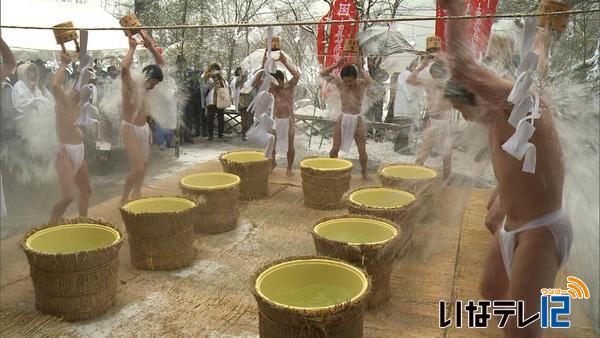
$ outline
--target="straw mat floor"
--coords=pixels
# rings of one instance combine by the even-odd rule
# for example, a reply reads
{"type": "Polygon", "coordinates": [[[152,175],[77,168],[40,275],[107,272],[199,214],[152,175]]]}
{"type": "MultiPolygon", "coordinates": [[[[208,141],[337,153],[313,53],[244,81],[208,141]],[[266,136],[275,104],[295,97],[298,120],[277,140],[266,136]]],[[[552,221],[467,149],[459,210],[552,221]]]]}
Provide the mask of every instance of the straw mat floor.
{"type": "MultiPolygon", "coordinates": [[[[250,277],[258,266],[277,258],[315,253],[309,230],[320,218],[346,212],[313,210],[303,207],[300,173],[289,179],[278,168],[270,177],[269,198],[251,202],[242,202],[240,222],[236,230],[228,233],[196,237],[197,258],[190,268],[169,272],[148,272],[136,270],[130,264],[128,243],[124,243],[120,253],[120,283],[115,307],[102,317],[82,323],[67,323],[53,317],[40,315],[34,308],[33,290],[25,256],[18,247],[19,236],[3,240],[1,247],[0,302],[0,335],[7,337],[62,336],[143,336],[246,337],[258,335],[256,304],[250,292],[250,277]]],[[[442,299],[450,302],[455,299],[478,299],[477,286],[483,259],[491,236],[484,227],[485,205],[490,191],[464,188],[453,188],[436,198],[434,210],[421,210],[418,216],[412,247],[404,258],[395,262],[392,273],[392,295],[390,301],[377,309],[366,312],[364,328],[365,337],[499,337],[501,332],[497,328],[482,331],[438,329],[438,302],[442,299]]],[[[219,162],[211,161],[184,173],[153,183],[143,191],[145,196],[179,194],[177,182],[183,175],[194,172],[221,170],[219,162]]],[[[117,208],[118,197],[91,208],[89,216],[107,218],[124,230],[117,208]]],[[[577,315],[575,321],[576,329],[567,333],[579,337],[594,336],[583,315],[577,315]]],[[[374,177],[366,184],[354,174],[350,189],[365,185],[378,185],[374,177]]]]}

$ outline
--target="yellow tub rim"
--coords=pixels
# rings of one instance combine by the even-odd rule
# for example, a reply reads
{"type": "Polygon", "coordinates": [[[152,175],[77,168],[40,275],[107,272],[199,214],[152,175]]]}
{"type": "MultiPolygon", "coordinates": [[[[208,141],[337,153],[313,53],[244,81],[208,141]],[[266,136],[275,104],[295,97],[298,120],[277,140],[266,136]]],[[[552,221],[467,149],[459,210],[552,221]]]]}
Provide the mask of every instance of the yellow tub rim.
{"type": "Polygon", "coordinates": [[[347,170],[353,168],[353,162],[343,159],[335,158],[317,157],[315,158],[309,158],[303,159],[300,163],[300,168],[308,168],[316,170],[325,171],[330,171],[347,170]]]}
{"type": "Polygon", "coordinates": [[[253,163],[266,161],[271,159],[266,157],[264,151],[252,150],[235,150],[237,151],[232,151],[224,153],[220,157],[221,160],[225,160],[230,161],[236,163],[253,163]]]}
{"type": "MultiPolygon", "coordinates": [[[[74,254],[84,252],[90,252],[108,248],[115,245],[122,240],[122,235],[118,230],[106,225],[90,223],[73,223],[69,224],[59,224],[32,231],[26,238],[23,244],[26,249],[36,253],[36,254],[49,255],[61,255],[74,254]],[[96,233],[93,239],[98,239],[98,235],[101,234],[107,237],[102,242],[87,249],[53,250],[44,249],[48,246],[39,247],[43,244],[44,237],[49,237],[51,241],[58,231],[68,231],[72,232],[77,229],[91,231],[96,233]]],[[[55,238],[51,244],[57,244],[55,238]]],[[[64,236],[60,236],[59,238],[64,238],[64,236]]]]}
{"type": "Polygon", "coordinates": [[[410,164],[396,163],[398,164],[391,164],[382,166],[380,170],[382,174],[387,177],[408,180],[423,180],[436,178],[439,174],[433,169],[425,166],[410,164]],[[406,171],[406,169],[418,171],[418,175],[403,175],[401,171],[406,171]]]}
{"type": "Polygon", "coordinates": [[[399,208],[406,207],[410,205],[416,201],[416,196],[409,192],[403,190],[383,187],[376,187],[372,188],[362,188],[354,191],[348,196],[348,200],[352,203],[365,207],[375,208],[380,209],[394,209],[399,208]],[[388,205],[384,206],[372,204],[371,203],[367,204],[356,200],[357,197],[363,194],[373,193],[376,192],[383,192],[389,194],[395,194],[401,196],[405,199],[404,203],[400,204],[388,205]]]}
{"type": "Polygon", "coordinates": [[[332,305],[317,307],[302,307],[289,305],[278,302],[270,298],[264,294],[261,288],[262,283],[272,274],[295,265],[304,264],[321,264],[333,266],[344,269],[350,272],[359,279],[362,285],[361,290],[348,301],[355,302],[360,299],[365,297],[367,292],[369,289],[369,280],[366,274],[361,270],[347,263],[337,260],[322,258],[299,258],[295,259],[276,263],[263,271],[256,277],[255,284],[255,291],[262,299],[281,307],[289,309],[304,311],[318,311],[332,309],[344,303],[337,303],[332,305]]]}
{"type": "Polygon", "coordinates": [[[328,240],[336,242],[343,243],[350,245],[377,245],[384,244],[392,240],[399,235],[397,228],[388,222],[381,220],[357,216],[355,217],[341,217],[320,222],[312,229],[316,234],[328,240]],[[335,226],[343,223],[347,223],[349,222],[361,222],[366,224],[375,225],[382,229],[386,230],[388,238],[377,241],[351,242],[343,241],[332,236],[329,236],[323,233],[324,229],[330,226],[335,226]]]}
{"type": "Polygon", "coordinates": [[[188,175],[180,179],[180,185],[185,188],[192,190],[212,190],[225,189],[233,187],[240,184],[241,180],[239,176],[233,174],[222,172],[207,172],[203,173],[199,173],[188,175]],[[199,179],[209,179],[212,177],[222,179],[226,182],[216,185],[198,184],[194,184],[194,180],[199,179]]]}
{"type": "Polygon", "coordinates": [[[147,197],[131,201],[120,207],[125,211],[132,214],[147,214],[170,213],[182,212],[183,211],[195,207],[195,202],[185,198],[177,197],[147,197]],[[156,205],[160,203],[168,203],[171,205],[168,207],[165,205],[161,206],[158,210],[140,210],[144,204],[153,205],[156,209],[156,205]]]}

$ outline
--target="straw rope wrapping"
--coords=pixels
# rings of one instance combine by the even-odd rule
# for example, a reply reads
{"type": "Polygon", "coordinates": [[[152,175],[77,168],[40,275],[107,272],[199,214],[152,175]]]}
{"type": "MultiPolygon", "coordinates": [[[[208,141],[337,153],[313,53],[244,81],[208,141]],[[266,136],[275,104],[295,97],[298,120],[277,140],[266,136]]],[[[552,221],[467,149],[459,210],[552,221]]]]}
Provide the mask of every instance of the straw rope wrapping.
{"type": "MultiPolygon", "coordinates": [[[[363,315],[371,289],[371,284],[369,279],[368,288],[365,293],[355,300],[339,304],[332,308],[311,310],[294,309],[281,306],[259,295],[255,287],[255,281],[262,272],[275,265],[289,261],[315,259],[324,259],[346,263],[344,261],[329,257],[321,256],[295,256],[270,262],[258,270],[251,280],[251,290],[258,304],[259,320],[259,335],[263,338],[313,338],[317,337],[338,338],[357,338],[363,336],[363,315]]],[[[366,272],[362,271],[367,276],[366,272]]]]}
{"type": "MultiPolygon", "coordinates": [[[[317,209],[338,209],[343,208],[344,204],[342,200],[343,195],[350,188],[351,173],[353,169],[353,164],[350,168],[341,170],[321,170],[309,167],[301,167],[302,184],[304,199],[304,206],[317,209]]],[[[319,157],[307,157],[304,159],[317,158],[319,157]]]]}
{"type": "Polygon", "coordinates": [[[402,190],[407,191],[418,197],[422,205],[429,205],[433,197],[438,191],[440,185],[441,179],[440,173],[438,169],[432,167],[421,165],[419,167],[427,168],[436,172],[436,176],[431,178],[419,179],[408,179],[390,175],[384,173],[385,168],[398,165],[407,165],[414,166],[414,164],[406,163],[402,163],[394,163],[381,166],[378,170],[377,175],[382,185],[386,187],[399,188],[402,190]]]}
{"type": "Polygon", "coordinates": [[[324,218],[318,221],[315,225],[332,220],[347,218],[361,218],[374,220],[386,223],[393,226],[397,229],[398,234],[388,241],[380,244],[371,244],[353,245],[343,242],[328,239],[315,232],[313,227],[312,233],[317,254],[331,257],[339,259],[366,270],[371,279],[371,294],[368,300],[368,308],[374,308],[388,300],[390,296],[390,279],[393,261],[399,248],[402,231],[395,223],[383,218],[375,217],[367,215],[361,215],[345,214],[347,215],[333,216],[324,218]]]}
{"type": "Polygon", "coordinates": [[[178,196],[195,202],[195,207],[176,212],[146,213],[133,213],[120,207],[121,215],[127,230],[132,265],[137,269],[148,270],[172,270],[189,266],[197,254],[193,245],[193,232],[192,219],[202,217],[198,211],[205,201],[202,197],[178,196]]]}
{"type": "Polygon", "coordinates": [[[123,241],[123,234],[119,229],[103,219],[98,219],[80,217],[69,219],[63,219],[43,225],[26,233],[21,242],[21,247],[27,256],[30,267],[30,273],[35,291],[35,307],[43,313],[61,317],[68,321],[84,320],[96,317],[104,313],[113,305],[117,289],[118,270],[119,266],[118,253],[123,241]],[[78,223],[95,224],[112,228],[119,233],[120,237],[117,242],[107,247],[93,250],[64,254],[53,254],[41,252],[29,248],[26,244],[27,239],[38,231],[55,226],[78,223]]]}
{"type": "Polygon", "coordinates": [[[236,228],[239,216],[240,183],[234,186],[221,189],[206,189],[196,188],[192,189],[184,187],[180,181],[180,188],[182,193],[197,197],[202,197],[207,201],[202,205],[198,205],[198,217],[192,218],[193,228],[195,233],[206,233],[213,234],[227,232],[236,228]]]}
{"type": "Polygon", "coordinates": [[[409,249],[414,230],[414,225],[413,223],[415,216],[421,205],[418,199],[404,206],[395,208],[380,208],[358,204],[351,201],[349,196],[353,193],[360,190],[374,188],[372,187],[362,187],[346,194],[344,199],[348,208],[348,213],[352,214],[369,215],[386,219],[391,221],[398,225],[402,231],[400,237],[400,241],[396,255],[397,259],[403,256],[409,249]]]}
{"type": "Polygon", "coordinates": [[[376,188],[378,187],[362,187],[345,194],[344,199],[349,212],[352,214],[369,215],[386,219],[396,223],[404,229],[413,221],[413,218],[420,205],[418,199],[415,200],[405,205],[399,207],[385,208],[364,205],[356,203],[350,200],[352,193],[362,190],[376,188]]]}
{"type": "Polygon", "coordinates": [[[225,172],[239,176],[241,181],[240,184],[240,198],[247,200],[263,198],[267,196],[268,180],[271,169],[272,160],[270,157],[260,161],[246,162],[235,162],[225,158],[224,157],[229,154],[244,151],[255,151],[262,152],[264,151],[253,149],[255,150],[237,150],[224,153],[219,156],[219,159],[225,172]]]}

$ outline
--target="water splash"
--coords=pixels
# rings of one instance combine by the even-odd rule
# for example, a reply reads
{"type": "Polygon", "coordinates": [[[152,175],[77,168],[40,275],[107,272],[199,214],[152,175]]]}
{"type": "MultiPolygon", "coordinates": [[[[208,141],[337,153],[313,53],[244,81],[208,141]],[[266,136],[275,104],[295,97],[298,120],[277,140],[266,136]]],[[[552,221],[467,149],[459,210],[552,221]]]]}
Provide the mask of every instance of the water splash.
{"type": "MultiPolygon", "coordinates": [[[[144,83],[144,75],[142,71],[144,65],[132,70],[132,77],[136,87],[137,96],[130,98],[131,100],[135,100],[137,105],[144,104],[153,120],[162,127],[166,129],[176,129],[179,119],[179,124],[182,125],[183,121],[182,117],[185,104],[189,96],[187,89],[183,86],[171,72],[169,68],[165,69],[163,81],[156,85],[152,90],[148,91],[143,87],[144,83]]],[[[117,78],[106,86],[103,90],[103,97],[100,103],[100,110],[112,121],[120,119],[122,115],[122,82],[121,78],[117,78]]]]}

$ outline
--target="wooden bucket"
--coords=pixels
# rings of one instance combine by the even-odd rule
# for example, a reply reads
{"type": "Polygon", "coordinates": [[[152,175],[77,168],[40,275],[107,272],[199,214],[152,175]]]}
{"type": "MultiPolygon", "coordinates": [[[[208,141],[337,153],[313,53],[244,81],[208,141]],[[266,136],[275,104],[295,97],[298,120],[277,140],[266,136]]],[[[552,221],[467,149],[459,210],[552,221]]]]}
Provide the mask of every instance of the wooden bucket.
{"type": "Polygon", "coordinates": [[[117,288],[119,263],[118,256],[123,239],[122,233],[111,224],[101,219],[83,218],[73,218],[47,224],[40,228],[29,231],[22,239],[21,246],[27,257],[35,293],[35,306],[39,311],[71,321],[91,319],[104,313],[113,306],[117,288]]]}
{"type": "Polygon", "coordinates": [[[281,49],[281,46],[280,37],[276,36],[273,36],[271,40],[271,51],[277,51],[281,49]]]}
{"type": "Polygon", "coordinates": [[[435,52],[440,50],[441,48],[441,40],[438,36],[432,35],[433,36],[428,36],[426,39],[426,51],[432,53],[430,52],[435,52]]]}
{"type": "MultiPolygon", "coordinates": [[[[120,25],[127,28],[142,27],[142,25],[135,15],[135,14],[131,13],[130,14],[123,16],[119,21],[120,25]]],[[[139,33],[142,31],[139,29],[125,29],[124,32],[126,36],[131,36],[139,33]]]]}
{"type": "MultiPolygon", "coordinates": [[[[66,53],[67,51],[65,45],[68,42],[73,41],[76,47],[76,51],[78,54],[80,50],[78,42],[78,35],[76,30],[72,29],[67,30],[61,29],[53,30],[57,44],[61,45],[62,51],[66,53]]],[[[74,28],[74,24],[70,21],[65,22],[52,26],[55,28],[74,28]]]]}

